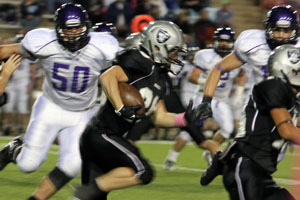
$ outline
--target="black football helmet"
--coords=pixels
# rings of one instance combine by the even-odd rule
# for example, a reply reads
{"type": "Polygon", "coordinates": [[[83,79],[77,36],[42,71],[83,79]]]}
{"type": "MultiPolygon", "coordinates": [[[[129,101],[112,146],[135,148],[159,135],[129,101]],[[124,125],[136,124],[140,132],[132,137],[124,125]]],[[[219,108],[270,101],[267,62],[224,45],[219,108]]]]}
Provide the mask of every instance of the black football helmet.
{"type": "Polygon", "coordinates": [[[59,43],[69,50],[73,52],[85,46],[88,42],[88,35],[90,27],[90,23],[88,15],[86,11],[80,4],[67,3],[62,5],[56,10],[54,19],[56,34],[57,32],[57,38],[59,43]],[[75,32],[70,30],[75,30],[73,29],[79,29],[75,32]]]}
{"type": "Polygon", "coordinates": [[[267,42],[270,48],[273,49],[280,45],[287,44],[295,44],[298,36],[298,31],[299,21],[297,11],[293,9],[290,5],[280,5],[272,8],[267,14],[267,16],[265,21],[265,25],[266,35],[267,42]],[[273,35],[273,31],[280,28],[284,29],[288,29],[292,30],[292,32],[289,38],[280,41],[276,40],[275,39],[273,35]]]}
{"type": "Polygon", "coordinates": [[[221,28],[217,28],[214,33],[214,40],[213,47],[218,54],[222,57],[226,56],[227,55],[232,52],[234,45],[235,37],[235,33],[232,29],[231,27],[219,27],[221,28]],[[224,41],[228,43],[228,45],[221,45],[220,42],[221,42],[224,41]]]}

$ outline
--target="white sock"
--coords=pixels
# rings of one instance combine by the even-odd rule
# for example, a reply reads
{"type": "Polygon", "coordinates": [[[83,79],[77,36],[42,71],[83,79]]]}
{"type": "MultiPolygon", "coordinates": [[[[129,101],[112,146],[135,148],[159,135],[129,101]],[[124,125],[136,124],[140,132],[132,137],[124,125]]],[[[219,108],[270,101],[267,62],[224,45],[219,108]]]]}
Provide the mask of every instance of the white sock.
{"type": "Polygon", "coordinates": [[[172,149],[171,149],[168,154],[167,159],[168,160],[173,161],[171,162],[176,162],[178,157],[180,153],[181,152],[177,152],[172,149]]]}

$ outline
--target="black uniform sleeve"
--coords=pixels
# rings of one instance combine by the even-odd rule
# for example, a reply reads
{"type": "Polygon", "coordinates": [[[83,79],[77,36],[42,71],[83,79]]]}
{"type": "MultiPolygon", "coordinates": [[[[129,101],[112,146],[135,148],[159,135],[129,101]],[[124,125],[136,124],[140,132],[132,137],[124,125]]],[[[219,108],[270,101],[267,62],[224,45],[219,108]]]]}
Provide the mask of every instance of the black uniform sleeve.
{"type": "Polygon", "coordinates": [[[274,108],[286,108],[288,109],[292,107],[294,103],[293,103],[295,98],[292,91],[287,84],[283,82],[279,79],[275,78],[276,79],[272,79],[266,80],[260,83],[253,88],[253,98],[259,110],[270,110],[274,108]]]}
{"type": "Polygon", "coordinates": [[[130,82],[139,78],[145,76],[150,73],[151,73],[152,69],[152,64],[151,60],[144,57],[140,54],[138,50],[133,49],[129,49],[122,52],[117,56],[115,62],[114,60],[113,65],[117,65],[121,66],[128,77],[130,82]]]}

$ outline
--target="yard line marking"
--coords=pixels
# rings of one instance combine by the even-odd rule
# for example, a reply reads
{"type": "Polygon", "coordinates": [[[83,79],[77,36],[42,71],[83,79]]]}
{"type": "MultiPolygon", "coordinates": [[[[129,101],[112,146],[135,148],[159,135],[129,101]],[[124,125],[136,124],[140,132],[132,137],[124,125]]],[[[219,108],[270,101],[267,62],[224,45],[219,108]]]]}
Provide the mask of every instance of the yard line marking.
{"type": "MultiPolygon", "coordinates": [[[[199,172],[203,172],[206,170],[202,169],[194,168],[184,167],[178,166],[174,166],[174,169],[172,170],[165,170],[168,171],[172,171],[177,170],[188,171],[199,172]]],[[[162,167],[165,165],[161,164],[152,164],[156,167],[164,168],[162,167]]]]}
{"type": "MultiPolygon", "coordinates": [[[[277,183],[287,185],[300,185],[300,181],[295,180],[291,179],[277,178],[273,178],[275,179],[277,183]]],[[[205,170],[206,169],[201,169],[193,168],[178,166],[174,166],[174,170],[190,171],[193,172],[204,172],[205,170]]],[[[175,142],[173,141],[138,141],[138,143],[145,144],[172,144],[175,142]]],[[[54,146],[54,150],[54,151],[49,151],[49,154],[57,155],[60,153],[57,151],[55,151],[55,149],[57,149],[60,147],[56,145],[52,145],[52,149],[54,146]]],[[[153,166],[161,168],[163,168],[163,164],[160,164],[154,163],[153,166]]],[[[6,139],[13,138],[15,137],[0,136],[0,139],[6,139]]],[[[293,156],[297,156],[300,155],[299,153],[287,153],[293,156]]],[[[300,170],[300,168],[298,167],[294,167],[291,169],[296,170],[300,170]]],[[[0,147],[5,145],[8,143],[0,143],[0,147]]],[[[191,142],[188,144],[193,145],[195,145],[191,142]]],[[[73,185],[69,186],[72,187],[72,186],[73,185]]],[[[200,179],[200,174],[199,177],[200,179]]]]}

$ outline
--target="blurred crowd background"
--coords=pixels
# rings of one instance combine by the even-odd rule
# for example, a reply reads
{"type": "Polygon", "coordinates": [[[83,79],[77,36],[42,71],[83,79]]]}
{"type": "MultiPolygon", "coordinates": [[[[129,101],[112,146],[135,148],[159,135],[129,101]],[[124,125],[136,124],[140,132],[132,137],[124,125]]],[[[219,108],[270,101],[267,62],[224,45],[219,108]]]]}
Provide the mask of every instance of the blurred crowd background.
{"type": "MultiPolygon", "coordinates": [[[[263,29],[263,22],[266,12],[275,5],[284,4],[290,4],[300,12],[300,0],[73,0],[0,0],[0,44],[5,44],[19,42],[26,33],[34,28],[43,27],[54,28],[53,20],[55,11],[62,3],[73,2],[82,4],[86,9],[93,24],[100,22],[111,22],[116,26],[118,34],[118,38],[120,42],[131,33],[139,31],[144,20],[148,20],[149,16],[155,20],[169,20],[174,22],[183,30],[186,43],[188,47],[197,47],[201,49],[209,47],[213,41],[213,35],[216,28],[222,26],[229,26],[233,28],[237,35],[244,30],[256,28],[263,29]]],[[[10,81],[12,83],[7,87],[7,91],[15,91],[9,97],[9,101],[15,101],[8,106],[4,106],[1,110],[1,114],[0,135],[18,135],[24,133],[28,122],[32,104],[34,100],[40,92],[43,75],[38,62],[34,63],[27,60],[23,60],[21,65],[13,75],[10,81]]],[[[177,132],[163,129],[154,129],[152,138],[173,139],[177,132]]]]}

